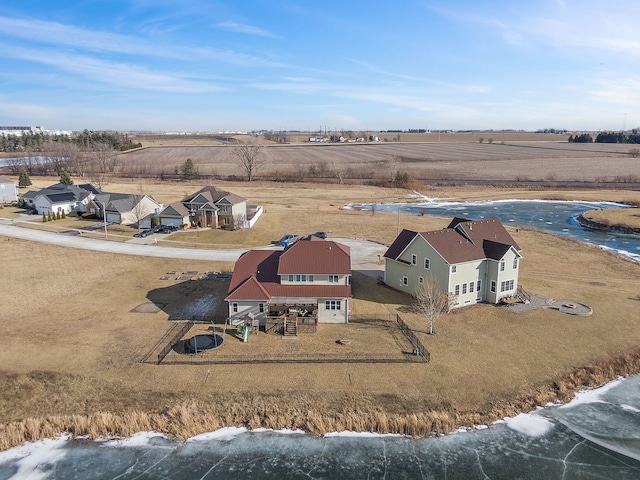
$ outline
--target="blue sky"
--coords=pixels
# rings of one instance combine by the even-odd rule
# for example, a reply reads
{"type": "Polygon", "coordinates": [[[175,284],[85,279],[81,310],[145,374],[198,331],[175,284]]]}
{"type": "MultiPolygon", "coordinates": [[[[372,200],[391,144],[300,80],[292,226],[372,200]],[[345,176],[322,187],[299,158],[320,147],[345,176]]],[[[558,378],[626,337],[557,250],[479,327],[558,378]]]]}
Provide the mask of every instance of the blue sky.
{"type": "Polygon", "coordinates": [[[637,0],[443,1],[420,0],[319,2],[282,0],[206,1],[202,0],[46,1],[0,1],[0,125],[38,125],[54,129],[90,129],[192,131],[272,129],[299,130],[326,128],[361,130],[422,128],[431,129],[518,129],[563,128],[579,130],[621,129],[640,126],[640,4],[637,0]]]}

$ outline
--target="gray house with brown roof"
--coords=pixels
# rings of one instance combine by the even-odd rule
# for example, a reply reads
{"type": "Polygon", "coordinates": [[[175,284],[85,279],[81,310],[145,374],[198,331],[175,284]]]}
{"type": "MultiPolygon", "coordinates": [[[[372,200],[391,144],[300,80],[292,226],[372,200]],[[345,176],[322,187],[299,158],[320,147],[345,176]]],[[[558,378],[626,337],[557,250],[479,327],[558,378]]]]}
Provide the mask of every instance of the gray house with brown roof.
{"type": "Polygon", "coordinates": [[[385,273],[384,280],[387,285],[410,294],[429,277],[437,282],[441,290],[454,296],[455,300],[454,308],[482,302],[497,303],[503,298],[514,296],[518,287],[518,277],[521,254],[520,248],[497,218],[475,221],[455,217],[446,229],[427,232],[402,231],[384,255],[385,261],[385,273]]]}
{"type": "Polygon", "coordinates": [[[349,247],[336,242],[312,237],[299,241],[284,250],[251,250],[245,253],[236,261],[226,300],[229,304],[229,317],[232,323],[236,323],[249,315],[254,318],[270,332],[285,334],[299,332],[315,332],[318,323],[348,323],[351,311],[351,264],[349,247]]]}

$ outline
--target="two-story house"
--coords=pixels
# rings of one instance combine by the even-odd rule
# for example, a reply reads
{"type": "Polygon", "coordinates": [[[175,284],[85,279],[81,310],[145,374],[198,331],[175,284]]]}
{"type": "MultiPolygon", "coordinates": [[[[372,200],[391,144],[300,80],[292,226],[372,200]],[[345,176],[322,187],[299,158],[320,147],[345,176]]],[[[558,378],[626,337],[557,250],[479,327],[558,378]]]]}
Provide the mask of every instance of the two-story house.
{"type": "Polygon", "coordinates": [[[232,323],[251,314],[269,332],[288,334],[316,332],[317,323],[348,323],[351,311],[351,271],[350,248],[342,244],[312,236],[302,240],[283,250],[251,250],[245,253],[236,261],[226,300],[229,304],[229,317],[232,323]]]}
{"type": "Polygon", "coordinates": [[[384,255],[385,261],[385,273],[384,280],[387,285],[410,294],[428,277],[436,281],[442,291],[455,296],[454,308],[482,302],[499,303],[503,298],[515,296],[518,286],[518,277],[521,255],[520,248],[497,218],[475,221],[455,217],[446,229],[427,232],[402,231],[384,255]]]}
{"type": "MultiPolygon", "coordinates": [[[[218,189],[214,186],[206,186],[196,192],[186,197],[180,201],[187,213],[188,224],[192,226],[235,229],[243,226],[248,217],[247,203],[246,199],[230,192],[218,189]]],[[[174,225],[179,221],[185,221],[184,210],[173,203],[158,215],[162,225],[174,225]]]]}

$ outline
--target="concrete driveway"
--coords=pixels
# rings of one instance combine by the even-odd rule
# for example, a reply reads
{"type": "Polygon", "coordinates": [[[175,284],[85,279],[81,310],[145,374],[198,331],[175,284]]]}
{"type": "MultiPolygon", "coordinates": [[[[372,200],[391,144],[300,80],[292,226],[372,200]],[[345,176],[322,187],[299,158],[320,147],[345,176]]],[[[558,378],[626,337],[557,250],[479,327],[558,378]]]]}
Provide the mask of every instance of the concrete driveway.
{"type": "MultiPolygon", "coordinates": [[[[228,261],[233,262],[248,249],[217,250],[160,246],[154,244],[111,241],[76,235],[70,235],[21,227],[7,219],[0,219],[0,236],[40,242],[66,247],[124,254],[167,258],[222,261],[228,261]]],[[[382,274],[383,265],[379,264],[379,260],[386,250],[387,246],[366,240],[361,239],[331,238],[350,247],[352,269],[376,277],[382,274]]],[[[281,247],[264,246],[263,249],[276,249],[281,247]]]]}

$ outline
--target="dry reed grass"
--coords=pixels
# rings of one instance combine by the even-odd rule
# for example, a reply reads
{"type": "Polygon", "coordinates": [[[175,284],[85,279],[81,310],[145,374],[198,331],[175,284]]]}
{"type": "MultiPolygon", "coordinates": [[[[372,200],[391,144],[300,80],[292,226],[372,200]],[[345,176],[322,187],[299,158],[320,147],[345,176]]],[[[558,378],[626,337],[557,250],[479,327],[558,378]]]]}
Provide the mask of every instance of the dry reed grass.
{"type": "Polygon", "coordinates": [[[576,391],[599,386],[614,379],[640,373],[640,349],[577,370],[551,383],[521,394],[511,400],[495,402],[488,412],[460,412],[454,407],[401,414],[388,412],[381,408],[367,409],[360,407],[329,413],[324,411],[296,406],[296,402],[276,403],[274,399],[257,396],[233,397],[222,403],[211,404],[198,401],[183,402],[156,412],[149,412],[133,409],[121,414],[102,412],[86,415],[51,415],[44,418],[29,418],[0,425],[0,451],[25,443],[66,434],[93,439],[104,437],[129,437],[140,431],[155,431],[177,440],[182,440],[227,426],[275,429],[298,429],[317,435],[340,431],[373,432],[383,434],[398,434],[413,437],[425,437],[449,433],[461,427],[470,428],[483,425],[549,404],[570,401],[576,391]]]}

